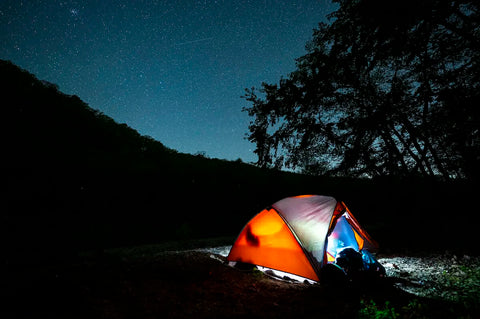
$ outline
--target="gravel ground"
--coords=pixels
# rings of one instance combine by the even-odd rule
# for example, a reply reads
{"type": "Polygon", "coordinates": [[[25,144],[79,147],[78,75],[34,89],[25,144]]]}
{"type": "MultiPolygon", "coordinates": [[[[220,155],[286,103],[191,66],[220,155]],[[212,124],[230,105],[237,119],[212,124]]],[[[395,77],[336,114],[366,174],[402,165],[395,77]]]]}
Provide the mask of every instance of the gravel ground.
{"type": "MultiPolygon", "coordinates": [[[[387,277],[392,278],[395,282],[395,286],[404,291],[420,297],[445,299],[444,300],[455,302],[475,302],[480,299],[480,257],[465,255],[461,257],[446,254],[418,257],[405,256],[385,257],[379,257],[378,260],[386,269],[387,277]]],[[[216,255],[226,257],[232,246],[221,246],[219,247],[205,248],[195,250],[201,252],[210,253],[210,257],[217,258],[216,255]]]]}
{"type": "Polygon", "coordinates": [[[480,300],[480,257],[474,257],[465,255],[461,257],[445,255],[434,255],[430,256],[416,257],[401,256],[379,258],[379,261],[386,269],[387,276],[398,279],[396,286],[405,291],[421,297],[438,298],[456,302],[475,302],[480,300]]]}

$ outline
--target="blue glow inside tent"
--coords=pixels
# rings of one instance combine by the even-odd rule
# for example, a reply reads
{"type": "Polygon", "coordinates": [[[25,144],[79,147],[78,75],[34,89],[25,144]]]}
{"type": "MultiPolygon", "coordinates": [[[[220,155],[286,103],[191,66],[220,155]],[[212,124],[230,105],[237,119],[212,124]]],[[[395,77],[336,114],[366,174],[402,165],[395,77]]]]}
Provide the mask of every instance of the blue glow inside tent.
{"type": "Polygon", "coordinates": [[[357,241],[356,241],[354,232],[344,215],[338,219],[333,231],[330,235],[327,240],[327,252],[331,257],[335,258],[338,252],[344,248],[349,247],[353,248],[358,251],[359,247],[357,241]]]}

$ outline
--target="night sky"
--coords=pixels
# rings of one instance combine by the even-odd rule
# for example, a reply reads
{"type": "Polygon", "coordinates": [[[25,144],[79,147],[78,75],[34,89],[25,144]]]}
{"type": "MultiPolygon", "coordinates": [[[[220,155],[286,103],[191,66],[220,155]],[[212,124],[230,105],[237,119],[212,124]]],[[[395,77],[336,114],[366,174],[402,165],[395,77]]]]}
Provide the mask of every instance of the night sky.
{"type": "Polygon", "coordinates": [[[147,135],[178,151],[195,154],[201,152],[210,157],[232,160],[239,158],[247,162],[255,161],[254,146],[245,139],[250,119],[241,109],[249,103],[242,98],[245,88],[260,87],[262,82],[275,83],[295,69],[295,59],[305,53],[305,45],[312,35],[312,31],[335,7],[326,0],[294,1],[290,0],[166,1],[112,1],[108,0],[82,1],[42,1],[0,0],[0,59],[9,60],[44,80],[57,84],[62,92],[77,95],[92,107],[111,117],[118,123],[125,123],[143,135],[147,135]]]}

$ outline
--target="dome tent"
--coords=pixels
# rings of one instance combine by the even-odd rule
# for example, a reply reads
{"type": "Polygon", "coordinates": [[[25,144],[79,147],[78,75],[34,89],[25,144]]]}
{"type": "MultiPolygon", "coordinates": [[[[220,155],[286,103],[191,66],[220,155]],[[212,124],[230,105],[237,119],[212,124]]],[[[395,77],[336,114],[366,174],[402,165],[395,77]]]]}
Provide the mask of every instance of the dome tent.
{"type": "Polygon", "coordinates": [[[343,202],[336,201],[333,197],[313,195],[303,195],[283,199],[275,203],[270,207],[265,209],[252,218],[243,229],[233,245],[227,258],[228,262],[239,262],[261,266],[306,278],[315,281],[319,281],[321,268],[330,263],[334,263],[336,255],[343,249],[347,247],[352,248],[359,252],[365,250],[372,252],[378,248],[377,244],[359,224],[343,202]]]}

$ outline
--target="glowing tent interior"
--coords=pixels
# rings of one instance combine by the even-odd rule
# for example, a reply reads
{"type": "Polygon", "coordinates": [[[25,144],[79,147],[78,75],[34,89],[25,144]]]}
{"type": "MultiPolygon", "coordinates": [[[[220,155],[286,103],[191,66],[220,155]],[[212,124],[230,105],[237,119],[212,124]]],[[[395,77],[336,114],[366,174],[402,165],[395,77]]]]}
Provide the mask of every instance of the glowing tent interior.
{"type": "Polygon", "coordinates": [[[333,263],[338,252],[344,248],[349,247],[359,252],[365,250],[372,252],[378,248],[377,244],[359,224],[343,202],[336,201],[333,197],[313,195],[302,195],[304,196],[289,197],[276,202],[270,207],[260,212],[249,221],[238,236],[229,253],[227,260],[232,263],[239,262],[261,266],[306,278],[315,281],[319,281],[321,268],[329,263],[333,263]]]}

